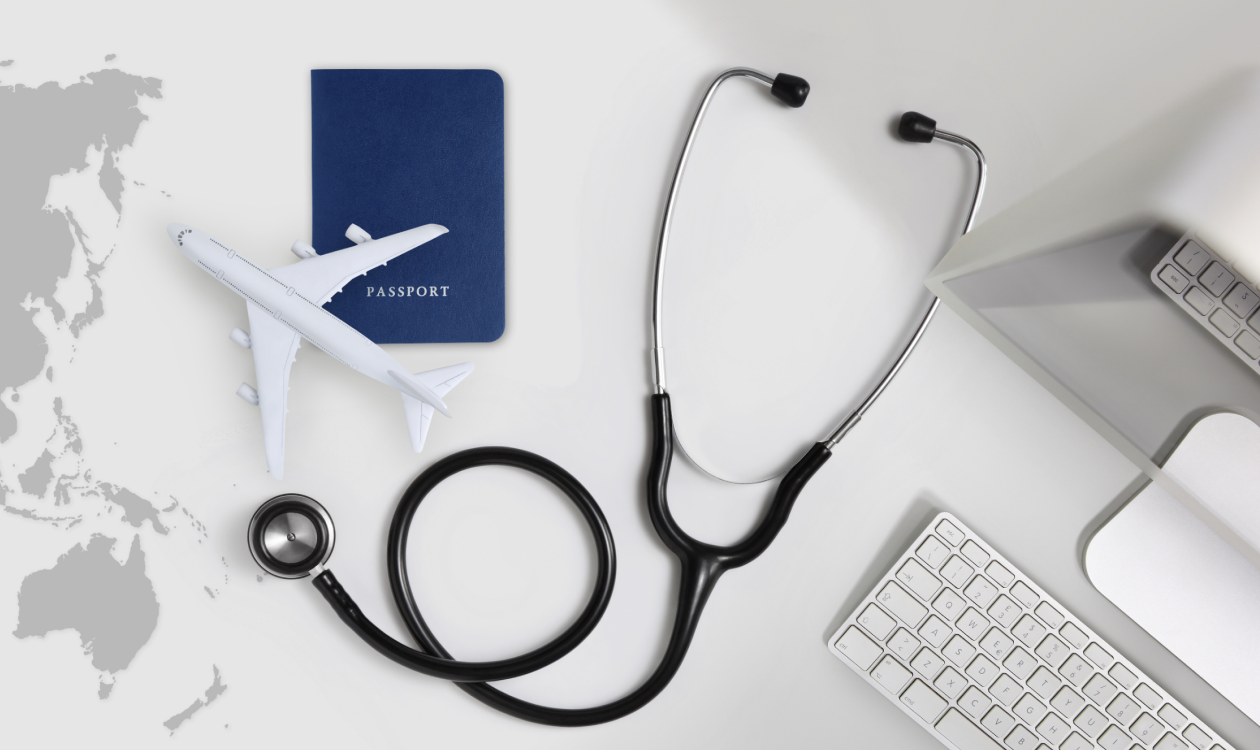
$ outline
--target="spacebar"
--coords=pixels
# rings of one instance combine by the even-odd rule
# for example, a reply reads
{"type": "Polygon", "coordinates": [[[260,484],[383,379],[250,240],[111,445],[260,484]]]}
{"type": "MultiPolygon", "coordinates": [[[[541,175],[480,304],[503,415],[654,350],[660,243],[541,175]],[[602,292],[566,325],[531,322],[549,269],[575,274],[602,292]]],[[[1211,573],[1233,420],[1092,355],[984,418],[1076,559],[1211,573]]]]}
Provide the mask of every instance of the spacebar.
{"type": "Polygon", "coordinates": [[[1002,746],[993,740],[978,727],[956,710],[951,708],[935,726],[938,732],[949,740],[960,750],[1003,750],[1002,746]]]}

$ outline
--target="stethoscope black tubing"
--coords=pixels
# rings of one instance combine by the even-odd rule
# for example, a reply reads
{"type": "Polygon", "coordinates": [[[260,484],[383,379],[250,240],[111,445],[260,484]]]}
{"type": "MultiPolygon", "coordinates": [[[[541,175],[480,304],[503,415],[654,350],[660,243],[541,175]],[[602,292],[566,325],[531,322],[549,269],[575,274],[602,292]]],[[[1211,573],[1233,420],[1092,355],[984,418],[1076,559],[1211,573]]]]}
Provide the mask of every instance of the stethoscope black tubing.
{"type": "Polygon", "coordinates": [[[800,492],[832,454],[823,442],[815,444],[780,481],[770,508],[753,532],[735,545],[719,546],[697,541],[681,529],[670,512],[667,497],[669,472],[675,446],[669,394],[652,395],[653,445],[647,483],[647,507],[653,526],[664,543],[678,558],[682,568],[675,619],[666,652],[653,674],[633,692],[606,705],[577,709],[561,709],[537,705],[506,694],[485,682],[508,677],[480,678],[471,676],[496,669],[517,676],[525,672],[515,669],[526,660],[542,663],[526,671],[543,667],[579,645],[601,617],[611,593],[615,569],[611,534],[592,498],[590,508],[601,523],[595,523],[575,495],[589,498],[589,493],[559,466],[534,454],[507,448],[483,448],[457,453],[424,471],[403,495],[391,526],[387,564],[394,598],[407,628],[426,654],[401,644],[378,629],[360,612],[329,571],[318,576],[314,582],[341,617],[357,634],[385,656],[422,673],[454,680],[462,690],[495,709],[524,720],[553,726],[576,727],[610,722],[637,711],[663,691],[679,669],[695,633],[702,611],[719,578],[728,570],[745,565],[765,551],[783,527],[800,492]],[[548,645],[522,657],[495,662],[469,663],[454,661],[426,624],[414,600],[406,574],[406,535],[421,499],[439,482],[459,470],[498,462],[526,469],[554,482],[553,473],[573,481],[575,488],[558,484],[582,509],[594,531],[597,525],[607,534],[608,566],[601,560],[592,602],[572,626],[548,645]]]}
{"type": "Polygon", "coordinates": [[[599,622],[611,598],[615,576],[615,549],[610,528],[596,501],[579,481],[557,464],[530,452],[506,447],[484,447],[455,453],[435,463],[414,480],[405,492],[395,513],[389,535],[387,565],[392,589],[400,612],[419,614],[407,576],[406,555],[407,538],[414,515],[425,496],[442,481],[459,472],[478,466],[503,465],[527,470],[553,483],[573,501],[589,526],[596,545],[597,561],[596,583],[588,604],[571,626],[550,642],[528,653],[512,658],[486,662],[466,662],[453,660],[444,650],[427,648],[421,651],[406,646],[379,629],[359,608],[330,571],[324,571],[312,581],[347,625],[378,652],[397,663],[427,675],[457,682],[481,682],[508,679],[537,671],[564,656],[584,640],[599,622]]]}

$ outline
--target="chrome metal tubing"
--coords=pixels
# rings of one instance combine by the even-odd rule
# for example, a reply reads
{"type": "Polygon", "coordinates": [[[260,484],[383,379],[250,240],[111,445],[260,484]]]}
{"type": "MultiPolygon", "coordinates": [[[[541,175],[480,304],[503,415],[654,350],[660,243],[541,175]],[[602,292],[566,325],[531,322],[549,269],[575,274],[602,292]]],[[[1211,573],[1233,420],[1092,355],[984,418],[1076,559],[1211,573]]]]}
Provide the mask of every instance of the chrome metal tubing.
{"type": "Polygon", "coordinates": [[[720,85],[727,80],[736,77],[747,77],[769,87],[774,85],[774,79],[758,71],[745,68],[733,68],[723,72],[712,82],[698,108],[679,158],[664,210],[658,242],[654,281],[654,292],[652,313],[654,393],[659,394],[666,393],[665,365],[663,327],[664,283],[669,236],[676,201],[690,153],[705,113],[720,85]]]}
{"type": "MultiPolygon", "coordinates": [[[[832,448],[855,426],[888,386],[901,369],[922,338],[939,307],[940,302],[939,298],[934,298],[929,309],[900,355],[884,376],[857,408],[836,428],[822,441],[828,449],[832,448]]],[[[964,228],[960,236],[966,234],[972,229],[983,197],[987,174],[987,164],[982,152],[974,142],[962,136],[938,129],[935,134],[937,138],[963,147],[971,151],[976,158],[978,170],[976,185],[971,205],[964,228]]]]}

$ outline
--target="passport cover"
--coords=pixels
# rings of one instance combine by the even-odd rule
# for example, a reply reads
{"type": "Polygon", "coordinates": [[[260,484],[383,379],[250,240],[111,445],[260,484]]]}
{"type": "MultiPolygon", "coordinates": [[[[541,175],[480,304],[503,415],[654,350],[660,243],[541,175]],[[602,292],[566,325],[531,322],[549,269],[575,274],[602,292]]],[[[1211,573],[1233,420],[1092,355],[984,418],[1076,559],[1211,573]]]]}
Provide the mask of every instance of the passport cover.
{"type": "Polygon", "coordinates": [[[491,342],[502,336],[505,324],[504,104],[502,78],[492,70],[311,70],[313,245],[321,255],[353,245],[343,234],[352,222],[377,238],[429,223],[444,225],[449,232],[348,283],[324,307],[377,343],[491,342]]]}

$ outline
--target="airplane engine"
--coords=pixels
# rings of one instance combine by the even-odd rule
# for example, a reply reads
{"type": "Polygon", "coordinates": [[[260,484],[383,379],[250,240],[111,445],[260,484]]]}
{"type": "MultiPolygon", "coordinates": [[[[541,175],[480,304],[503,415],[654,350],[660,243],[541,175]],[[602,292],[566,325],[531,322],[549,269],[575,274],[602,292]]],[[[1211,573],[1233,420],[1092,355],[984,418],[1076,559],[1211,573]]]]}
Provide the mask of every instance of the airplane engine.
{"type": "Polygon", "coordinates": [[[246,383],[242,383],[236,392],[238,396],[249,403],[256,406],[259,404],[259,396],[257,392],[253,387],[246,383]]]}
{"type": "Polygon", "coordinates": [[[301,259],[306,259],[314,257],[318,254],[311,245],[300,240],[294,242],[290,250],[301,259]]]}
{"type": "Polygon", "coordinates": [[[345,236],[356,244],[360,244],[372,240],[371,235],[360,227],[352,223],[345,232],[345,236]]]}
{"type": "Polygon", "coordinates": [[[246,349],[251,349],[251,339],[248,333],[237,327],[232,329],[229,335],[229,339],[233,342],[246,349]]]}

